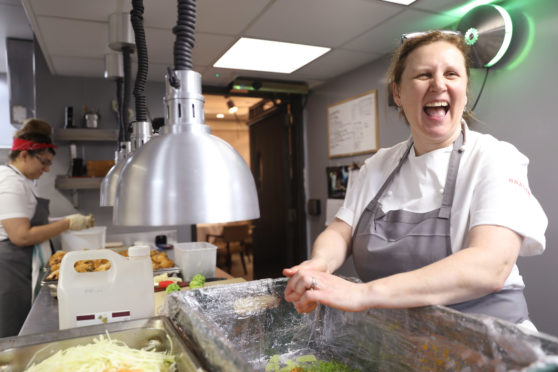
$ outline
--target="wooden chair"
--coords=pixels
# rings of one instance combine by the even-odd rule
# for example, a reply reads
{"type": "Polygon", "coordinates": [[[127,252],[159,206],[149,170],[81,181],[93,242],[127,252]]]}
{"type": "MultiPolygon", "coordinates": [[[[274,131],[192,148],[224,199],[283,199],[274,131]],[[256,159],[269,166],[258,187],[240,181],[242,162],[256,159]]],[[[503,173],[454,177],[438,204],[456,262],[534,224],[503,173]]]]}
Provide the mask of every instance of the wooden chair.
{"type": "Polygon", "coordinates": [[[223,226],[223,230],[220,235],[208,234],[207,239],[208,243],[213,239],[212,243],[218,246],[218,253],[222,252],[225,256],[229,274],[232,268],[232,253],[239,253],[244,271],[245,274],[248,274],[245,260],[248,253],[247,250],[247,242],[249,242],[251,238],[251,231],[250,226],[247,222],[242,224],[228,224],[223,226]],[[224,247],[220,246],[224,243],[224,247]]]}

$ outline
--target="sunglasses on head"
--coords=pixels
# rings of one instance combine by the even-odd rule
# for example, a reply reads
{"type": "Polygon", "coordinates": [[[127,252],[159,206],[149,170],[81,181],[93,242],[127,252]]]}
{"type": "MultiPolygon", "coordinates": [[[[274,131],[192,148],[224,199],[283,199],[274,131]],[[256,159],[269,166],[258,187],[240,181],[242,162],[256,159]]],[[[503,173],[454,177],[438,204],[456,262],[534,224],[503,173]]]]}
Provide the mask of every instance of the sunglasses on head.
{"type": "MultiPolygon", "coordinates": [[[[432,30],[428,31],[423,31],[407,33],[401,35],[401,43],[402,43],[406,40],[412,39],[432,33],[435,30],[432,30]]],[[[448,30],[436,30],[439,32],[443,34],[452,35],[460,35],[462,34],[458,31],[448,30]]]]}

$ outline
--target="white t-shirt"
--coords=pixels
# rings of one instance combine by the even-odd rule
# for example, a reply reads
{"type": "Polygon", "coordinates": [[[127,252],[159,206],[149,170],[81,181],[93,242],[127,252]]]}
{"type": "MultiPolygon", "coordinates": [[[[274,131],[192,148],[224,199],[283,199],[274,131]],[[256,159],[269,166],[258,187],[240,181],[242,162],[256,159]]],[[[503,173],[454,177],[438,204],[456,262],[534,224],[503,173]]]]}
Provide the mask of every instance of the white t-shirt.
{"type": "MultiPolygon", "coordinates": [[[[519,254],[523,256],[541,254],[545,248],[545,231],[548,223],[547,218],[539,203],[530,191],[527,176],[528,158],[519,152],[513,145],[496,139],[492,136],[471,131],[465,126],[465,141],[460,163],[452,209],[450,238],[453,253],[468,246],[468,233],[474,226],[487,224],[504,226],[522,235],[524,239],[519,254]]],[[[408,158],[380,200],[385,211],[400,209],[416,212],[426,212],[440,207],[444,188],[449,160],[453,146],[449,146],[417,157],[413,148],[410,152],[408,158]]],[[[389,175],[395,168],[409,145],[409,141],[404,141],[390,148],[380,150],[373,156],[366,160],[353,187],[348,190],[344,203],[335,216],[355,228],[364,209],[374,197],[389,175]]],[[[524,287],[523,281],[515,265],[503,287],[507,289],[524,287]]]]}
{"type": "MultiPolygon", "coordinates": [[[[35,212],[37,203],[36,198],[37,192],[36,187],[34,182],[26,177],[18,171],[15,167],[0,165],[0,221],[12,218],[27,218],[31,220],[35,212]]],[[[0,222],[0,240],[4,240],[8,237],[2,224],[0,222]]]]}

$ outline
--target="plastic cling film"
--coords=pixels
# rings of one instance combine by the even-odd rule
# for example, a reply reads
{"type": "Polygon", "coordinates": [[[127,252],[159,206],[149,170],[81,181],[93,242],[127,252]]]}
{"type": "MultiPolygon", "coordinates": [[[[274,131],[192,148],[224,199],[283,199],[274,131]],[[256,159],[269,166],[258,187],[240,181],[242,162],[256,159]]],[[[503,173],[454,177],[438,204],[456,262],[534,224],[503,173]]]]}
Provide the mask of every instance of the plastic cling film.
{"type": "Polygon", "coordinates": [[[346,312],[320,305],[310,314],[299,314],[291,303],[283,300],[287,278],[260,280],[228,285],[203,288],[193,291],[182,291],[166,296],[166,315],[176,324],[199,346],[207,364],[211,369],[230,372],[264,371],[272,356],[279,355],[282,369],[288,359],[295,363],[300,356],[313,355],[318,361],[334,363],[362,371],[468,370],[473,371],[500,370],[535,371],[529,368],[536,363],[548,363],[549,357],[558,355],[558,339],[549,335],[529,333],[512,324],[485,316],[465,314],[442,306],[434,306],[409,309],[372,309],[358,313],[346,312]]]}

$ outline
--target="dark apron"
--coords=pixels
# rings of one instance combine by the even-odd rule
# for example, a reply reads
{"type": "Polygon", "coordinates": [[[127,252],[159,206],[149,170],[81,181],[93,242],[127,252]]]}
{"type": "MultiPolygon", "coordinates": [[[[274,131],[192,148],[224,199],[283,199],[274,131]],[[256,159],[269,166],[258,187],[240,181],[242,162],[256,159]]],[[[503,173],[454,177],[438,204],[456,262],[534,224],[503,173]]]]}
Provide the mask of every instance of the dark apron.
{"type": "MultiPolygon", "coordinates": [[[[451,211],[460,161],[463,150],[463,132],[458,139],[454,142],[447,173],[441,207],[426,213],[418,213],[402,210],[395,210],[384,213],[379,200],[393,180],[406,160],[413,145],[412,141],[395,169],[389,176],[376,195],[363,212],[356,227],[353,239],[353,258],[355,268],[361,280],[366,282],[399,273],[415,270],[440,260],[452,254],[450,234],[451,211]]],[[[503,290],[472,300],[448,306],[463,312],[491,315],[515,323],[519,323],[528,319],[527,305],[522,290],[503,290]]]]}
{"type": "MultiPolygon", "coordinates": [[[[18,334],[24,322],[31,307],[32,291],[31,275],[32,265],[32,257],[34,246],[19,247],[14,245],[10,240],[0,241],[0,337],[14,336],[18,334]]],[[[30,226],[35,226],[48,224],[49,208],[49,200],[37,197],[36,196],[37,204],[34,215],[30,221],[30,226]]]]}

